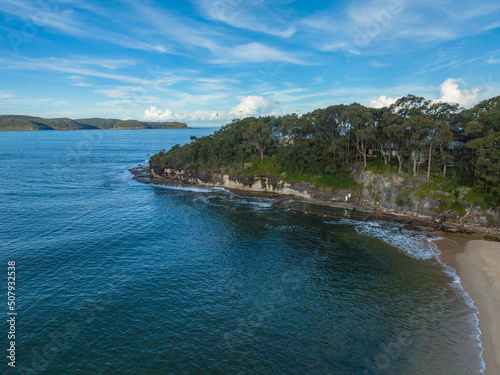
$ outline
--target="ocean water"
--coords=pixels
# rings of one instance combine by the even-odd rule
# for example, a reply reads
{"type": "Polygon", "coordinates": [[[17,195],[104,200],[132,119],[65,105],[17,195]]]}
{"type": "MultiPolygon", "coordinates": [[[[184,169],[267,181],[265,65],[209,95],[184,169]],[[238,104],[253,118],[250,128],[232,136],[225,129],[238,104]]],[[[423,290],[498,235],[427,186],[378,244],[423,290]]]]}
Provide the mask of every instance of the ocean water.
{"type": "Polygon", "coordinates": [[[399,225],[326,219],[271,207],[270,199],[242,197],[220,189],[155,186],[134,182],[128,169],[146,161],[149,155],[178,143],[189,142],[190,135],[209,135],[214,129],[155,130],[0,132],[0,259],[2,298],[0,348],[7,353],[7,261],[16,262],[16,369],[7,366],[7,358],[0,359],[1,374],[439,374],[478,374],[483,366],[475,308],[452,269],[440,262],[434,245],[424,234],[409,232],[399,225]]]}

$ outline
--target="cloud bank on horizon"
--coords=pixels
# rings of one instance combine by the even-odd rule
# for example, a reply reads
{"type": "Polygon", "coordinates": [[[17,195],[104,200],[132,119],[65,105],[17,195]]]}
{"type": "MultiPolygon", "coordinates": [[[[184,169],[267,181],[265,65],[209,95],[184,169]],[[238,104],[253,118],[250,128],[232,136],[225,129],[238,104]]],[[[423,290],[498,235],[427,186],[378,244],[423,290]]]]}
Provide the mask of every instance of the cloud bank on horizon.
{"type": "Polygon", "coordinates": [[[449,1],[369,0],[330,2],[290,1],[194,0],[165,4],[161,2],[131,0],[99,4],[76,0],[4,0],[0,4],[2,39],[0,46],[0,68],[3,80],[0,89],[0,113],[5,114],[24,114],[48,117],[109,117],[142,119],[152,121],[184,121],[194,125],[221,125],[234,118],[291,113],[303,113],[333,104],[357,102],[374,107],[388,106],[406,93],[422,96],[428,99],[454,102],[468,108],[480,101],[500,94],[500,50],[497,43],[500,33],[500,4],[492,1],[449,1]]]}
{"type": "MultiPolygon", "coordinates": [[[[459,85],[461,80],[458,79],[449,78],[439,85],[440,98],[433,99],[433,101],[455,103],[466,108],[472,107],[480,101],[479,95],[481,91],[481,87],[475,87],[470,90],[460,88],[459,85]]],[[[381,108],[389,106],[397,101],[401,97],[389,98],[382,94],[378,99],[370,101],[370,106],[374,108],[381,108]]]]}

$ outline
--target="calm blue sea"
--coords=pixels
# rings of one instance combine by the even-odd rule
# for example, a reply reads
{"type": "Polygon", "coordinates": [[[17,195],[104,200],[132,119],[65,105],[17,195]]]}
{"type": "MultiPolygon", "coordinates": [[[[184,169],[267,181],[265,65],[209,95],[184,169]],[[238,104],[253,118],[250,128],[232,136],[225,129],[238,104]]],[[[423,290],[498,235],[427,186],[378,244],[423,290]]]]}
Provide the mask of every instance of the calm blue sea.
{"type": "Polygon", "coordinates": [[[189,142],[189,137],[207,135],[215,129],[149,130],[0,132],[0,283],[1,287],[0,366],[2,374],[421,374],[474,374],[482,372],[481,348],[474,307],[453,272],[439,261],[436,248],[423,233],[412,233],[395,224],[335,221],[272,208],[270,199],[241,197],[220,189],[154,186],[134,182],[128,169],[146,161],[149,155],[175,144],[189,142]],[[7,275],[7,261],[16,262],[15,369],[8,366],[7,275]]]}

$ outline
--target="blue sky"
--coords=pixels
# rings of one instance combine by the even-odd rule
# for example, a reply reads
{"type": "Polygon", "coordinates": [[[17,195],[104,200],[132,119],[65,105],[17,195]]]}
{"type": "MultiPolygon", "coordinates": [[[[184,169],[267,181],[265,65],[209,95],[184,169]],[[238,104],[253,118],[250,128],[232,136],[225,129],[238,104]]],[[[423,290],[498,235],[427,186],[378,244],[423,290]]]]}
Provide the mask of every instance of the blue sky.
{"type": "Polygon", "coordinates": [[[1,0],[0,5],[0,113],[73,118],[98,117],[160,121],[182,121],[194,126],[225,124],[232,119],[253,115],[304,113],[333,104],[357,102],[365,105],[383,106],[406,94],[420,95],[430,99],[453,101],[469,108],[480,100],[500,95],[500,1],[408,1],[404,0],[324,1],[256,1],[244,0],[143,1],[1,0]]]}

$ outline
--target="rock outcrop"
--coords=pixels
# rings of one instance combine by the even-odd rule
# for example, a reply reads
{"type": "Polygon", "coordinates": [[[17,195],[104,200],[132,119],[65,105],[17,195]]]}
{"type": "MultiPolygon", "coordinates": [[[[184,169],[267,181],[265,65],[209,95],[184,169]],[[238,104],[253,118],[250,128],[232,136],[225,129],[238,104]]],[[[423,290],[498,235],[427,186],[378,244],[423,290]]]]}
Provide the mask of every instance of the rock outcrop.
{"type": "Polygon", "coordinates": [[[152,178],[160,182],[172,182],[213,187],[221,187],[246,193],[279,196],[283,199],[294,199],[322,204],[335,205],[345,205],[345,197],[351,193],[351,209],[368,212],[376,212],[378,217],[398,216],[398,221],[404,222],[403,217],[412,217],[410,221],[429,222],[429,226],[447,231],[471,232],[476,231],[496,233],[500,233],[498,210],[484,209],[477,207],[465,207],[465,215],[461,215],[456,211],[451,209],[445,210],[439,209],[441,200],[452,195],[452,192],[435,191],[431,194],[423,195],[418,193],[418,188],[422,182],[412,178],[406,179],[397,175],[380,175],[356,165],[352,170],[352,175],[361,188],[354,190],[342,188],[334,191],[329,187],[315,186],[306,182],[295,183],[279,177],[267,175],[252,175],[231,176],[222,172],[211,172],[195,170],[185,170],[159,167],[151,165],[149,170],[152,178]]]}

